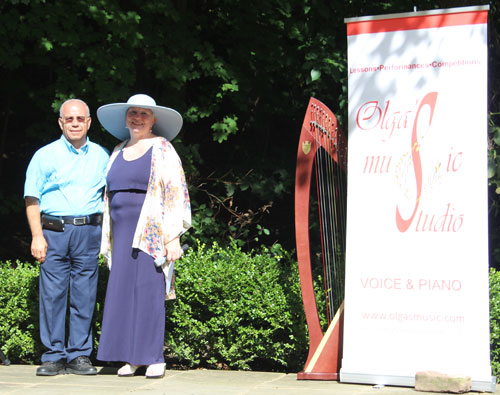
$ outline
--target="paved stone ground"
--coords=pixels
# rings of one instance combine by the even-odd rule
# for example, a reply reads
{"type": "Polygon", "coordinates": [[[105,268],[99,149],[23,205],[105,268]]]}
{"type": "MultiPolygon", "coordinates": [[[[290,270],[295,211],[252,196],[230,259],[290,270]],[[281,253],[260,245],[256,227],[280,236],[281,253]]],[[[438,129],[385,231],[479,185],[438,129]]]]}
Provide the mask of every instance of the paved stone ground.
{"type": "MultiPolygon", "coordinates": [[[[260,372],[227,371],[209,370],[167,370],[165,377],[161,379],[146,379],[143,373],[137,376],[128,378],[120,378],[116,376],[116,368],[99,368],[96,376],[61,375],[49,377],[39,377],[35,375],[37,366],[27,365],[11,365],[9,366],[0,366],[0,394],[62,394],[66,395],[81,394],[156,394],[187,395],[244,395],[248,394],[263,395],[321,395],[325,394],[346,395],[407,395],[426,394],[407,387],[383,387],[364,385],[339,383],[335,381],[309,381],[297,380],[295,374],[260,372]]],[[[495,394],[500,395],[500,389],[495,394]]]]}

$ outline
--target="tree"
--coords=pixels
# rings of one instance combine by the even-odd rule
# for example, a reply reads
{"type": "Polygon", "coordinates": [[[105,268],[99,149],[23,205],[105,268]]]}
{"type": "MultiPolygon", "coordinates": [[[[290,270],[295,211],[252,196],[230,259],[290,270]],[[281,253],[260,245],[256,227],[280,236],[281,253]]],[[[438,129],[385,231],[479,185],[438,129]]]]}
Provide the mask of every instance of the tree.
{"type": "MultiPolygon", "coordinates": [[[[328,105],[345,125],[347,112],[346,33],[344,18],[400,12],[466,5],[471,1],[383,1],[353,0],[322,2],[315,0],[183,0],[149,1],[131,0],[64,1],[48,0],[6,0],[0,4],[0,70],[4,77],[0,99],[0,177],[2,184],[0,210],[1,220],[11,225],[0,241],[0,259],[29,258],[29,234],[24,218],[22,196],[25,168],[34,151],[60,135],[56,122],[58,106],[66,97],[79,97],[87,101],[93,114],[101,104],[126,101],[133,93],[147,93],[154,97],[158,104],[175,108],[183,114],[185,122],[182,132],[174,141],[187,173],[196,227],[189,233],[194,237],[223,242],[232,237],[251,247],[262,242],[269,244],[278,242],[288,248],[294,248],[293,219],[293,187],[298,136],[308,98],[313,95],[328,105]]],[[[491,2],[490,19],[490,64],[498,64],[499,58],[498,7],[491,2]]],[[[118,142],[102,130],[95,116],[89,137],[110,149],[118,142]]],[[[490,112],[499,113],[495,100],[500,85],[490,67],[490,112]]],[[[500,179],[498,170],[490,180],[493,188],[500,179]]],[[[492,125],[499,125],[498,115],[491,115],[492,125]]],[[[497,194],[491,193],[492,207],[496,207],[497,194]]],[[[490,153],[499,149],[493,137],[490,153]]],[[[493,209],[491,222],[496,224],[498,216],[493,209]]]]}

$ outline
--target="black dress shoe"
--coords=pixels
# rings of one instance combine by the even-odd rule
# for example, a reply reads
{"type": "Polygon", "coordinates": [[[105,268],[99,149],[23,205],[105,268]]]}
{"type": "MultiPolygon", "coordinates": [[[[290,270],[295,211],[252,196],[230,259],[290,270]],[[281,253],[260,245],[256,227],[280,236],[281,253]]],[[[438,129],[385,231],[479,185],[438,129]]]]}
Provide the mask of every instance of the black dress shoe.
{"type": "Polygon", "coordinates": [[[65,374],[65,363],[61,360],[59,361],[49,361],[43,362],[41,366],[37,368],[36,375],[39,376],[52,376],[60,374],[65,374]]]}
{"type": "Polygon", "coordinates": [[[79,356],[66,364],[66,372],[81,375],[93,375],[97,374],[97,370],[92,364],[90,360],[87,356],[79,356]]]}

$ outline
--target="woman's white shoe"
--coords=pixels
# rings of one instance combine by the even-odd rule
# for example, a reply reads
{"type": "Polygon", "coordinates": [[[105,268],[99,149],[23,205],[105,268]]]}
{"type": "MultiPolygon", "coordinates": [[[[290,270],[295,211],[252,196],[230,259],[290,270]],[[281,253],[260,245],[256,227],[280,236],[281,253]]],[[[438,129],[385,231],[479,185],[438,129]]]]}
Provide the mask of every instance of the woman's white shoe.
{"type": "Polygon", "coordinates": [[[141,365],[134,365],[127,363],[119,369],[117,373],[119,377],[129,377],[134,376],[136,371],[141,365]]]}
{"type": "Polygon", "coordinates": [[[163,378],[165,374],[165,363],[157,363],[159,364],[155,364],[149,365],[146,371],[146,378],[163,378]]]}

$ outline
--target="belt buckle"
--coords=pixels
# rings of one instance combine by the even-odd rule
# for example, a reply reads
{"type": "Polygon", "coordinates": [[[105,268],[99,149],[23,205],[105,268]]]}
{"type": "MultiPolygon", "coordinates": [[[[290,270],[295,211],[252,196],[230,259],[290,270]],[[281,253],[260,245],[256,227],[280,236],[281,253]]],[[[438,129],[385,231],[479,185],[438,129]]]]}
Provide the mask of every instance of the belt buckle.
{"type": "Polygon", "coordinates": [[[78,226],[79,225],[85,225],[87,222],[87,217],[75,217],[73,221],[73,224],[78,226]]]}

